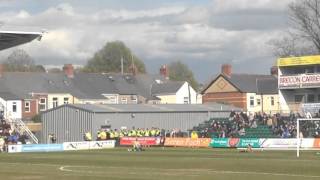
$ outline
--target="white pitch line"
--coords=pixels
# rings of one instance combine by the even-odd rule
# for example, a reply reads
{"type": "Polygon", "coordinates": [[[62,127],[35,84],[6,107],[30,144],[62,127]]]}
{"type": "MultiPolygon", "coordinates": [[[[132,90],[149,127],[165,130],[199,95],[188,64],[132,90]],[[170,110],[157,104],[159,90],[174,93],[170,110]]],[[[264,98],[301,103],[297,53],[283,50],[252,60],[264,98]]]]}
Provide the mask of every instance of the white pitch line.
{"type": "Polygon", "coordinates": [[[60,171],[71,172],[73,171],[70,169],[68,169],[66,168],[71,166],[62,166],[59,168],[60,171]]]}
{"type": "MultiPolygon", "coordinates": [[[[196,172],[206,172],[218,174],[238,174],[255,175],[259,175],[278,176],[293,177],[312,178],[320,178],[320,175],[304,175],[294,174],[278,173],[258,172],[237,171],[227,171],[221,170],[221,171],[209,169],[157,169],[159,170],[181,172],[181,171],[196,172]]],[[[109,167],[91,166],[62,166],[58,169],[65,172],[78,172],[91,173],[95,173],[91,171],[80,171],[68,169],[66,168],[68,167],[72,168],[73,167],[84,167],[88,168],[92,167],[97,168],[123,168],[128,169],[128,167],[109,167]]],[[[154,170],[154,168],[130,168],[133,169],[149,169],[154,170]]],[[[196,174],[199,176],[202,174],[196,174]]]]}

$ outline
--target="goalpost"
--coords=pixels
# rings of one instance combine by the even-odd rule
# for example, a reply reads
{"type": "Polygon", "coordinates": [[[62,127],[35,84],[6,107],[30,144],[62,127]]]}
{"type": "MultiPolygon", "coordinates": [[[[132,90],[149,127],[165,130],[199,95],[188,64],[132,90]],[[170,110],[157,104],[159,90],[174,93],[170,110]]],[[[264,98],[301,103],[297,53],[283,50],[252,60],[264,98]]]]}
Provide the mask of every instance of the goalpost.
{"type": "Polygon", "coordinates": [[[297,157],[301,156],[300,155],[300,150],[301,140],[302,138],[300,136],[300,121],[320,121],[320,118],[312,118],[311,114],[310,116],[306,116],[309,118],[297,118],[297,134],[296,138],[297,144],[297,157]]]}

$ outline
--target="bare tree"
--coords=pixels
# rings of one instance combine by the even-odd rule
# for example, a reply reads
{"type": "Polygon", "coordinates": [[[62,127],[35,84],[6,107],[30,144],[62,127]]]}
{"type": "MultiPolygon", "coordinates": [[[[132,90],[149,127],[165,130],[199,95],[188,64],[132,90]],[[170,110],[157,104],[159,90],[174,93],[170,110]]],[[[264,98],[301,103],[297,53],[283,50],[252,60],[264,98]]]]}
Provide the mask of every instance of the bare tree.
{"type": "Polygon", "coordinates": [[[279,57],[290,56],[297,56],[315,54],[320,54],[320,0],[297,0],[288,5],[289,15],[290,29],[286,32],[283,38],[271,41],[274,48],[274,54],[279,57]]]}
{"type": "Polygon", "coordinates": [[[31,58],[27,52],[21,49],[16,49],[8,56],[7,60],[3,63],[5,66],[6,71],[19,72],[44,72],[45,70],[43,66],[41,65],[35,65],[34,60],[31,58]]]}

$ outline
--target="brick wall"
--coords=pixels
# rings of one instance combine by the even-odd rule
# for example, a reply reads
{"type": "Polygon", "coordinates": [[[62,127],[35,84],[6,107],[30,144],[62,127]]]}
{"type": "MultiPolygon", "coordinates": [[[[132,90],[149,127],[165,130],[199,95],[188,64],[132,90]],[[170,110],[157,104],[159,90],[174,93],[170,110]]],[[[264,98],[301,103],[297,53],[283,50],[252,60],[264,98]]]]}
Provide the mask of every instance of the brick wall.
{"type": "Polygon", "coordinates": [[[33,100],[26,100],[22,101],[22,118],[25,119],[30,119],[38,113],[37,110],[37,100],[35,99],[31,99],[33,100]],[[26,112],[25,109],[25,102],[28,101],[30,102],[30,112],[26,112]]]}
{"type": "Polygon", "coordinates": [[[203,103],[216,102],[221,102],[234,105],[243,109],[246,110],[247,105],[246,98],[246,93],[234,92],[218,92],[216,93],[208,93],[203,95],[203,103]]]}

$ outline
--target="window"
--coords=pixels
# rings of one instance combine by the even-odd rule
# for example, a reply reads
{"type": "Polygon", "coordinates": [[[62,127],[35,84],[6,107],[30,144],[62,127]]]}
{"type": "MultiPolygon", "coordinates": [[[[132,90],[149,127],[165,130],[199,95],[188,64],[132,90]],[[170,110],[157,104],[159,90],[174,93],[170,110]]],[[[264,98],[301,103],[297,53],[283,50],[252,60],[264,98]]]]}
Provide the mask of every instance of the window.
{"type": "Polygon", "coordinates": [[[121,98],[121,104],[127,104],[127,98],[121,98]]]}
{"type": "Polygon", "coordinates": [[[15,102],[13,102],[12,108],[12,112],[17,112],[17,103],[15,102]]]}
{"type": "Polygon", "coordinates": [[[261,99],[257,99],[257,105],[261,105],[261,99]]]}
{"type": "Polygon", "coordinates": [[[252,96],[250,96],[250,106],[254,106],[254,97],[252,96]]]}
{"type": "Polygon", "coordinates": [[[68,97],[64,97],[64,104],[68,104],[69,102],[69,98],[68,97]]]}
{"type": "Polygon", "coordinates": [[[132,103],[137,103],[138,101],[136,96],[131,96],[131,99],[132,103]]]}
{"type": "Polygon", "coordinates": [[[46,109],[46,98],[40,98],[39,105],[39,110],[41,111],[45,111],[46,109]]]}
{"type": "Polygon", "coordinates": [[[58,106],[58,98],[57,97],[53,97],[52,100],[52,107],[54,108],[58,106]]]}
{"type": "Polygon", "coordinates": [[[30,112],[30,101],[25,101],[24,106],[25,113],[26,112],[30,112]]]}
{"type": "Polygon", "coordinates": [[[189,98],[188,97],[184,97],[184,104],[189,104],[189,98]]]}
{"type": "Polygon", "coordinates": [[[271,96],[271,106],[274,106],[274,98],[275,97],[271,96]]]}
{"type": "Polygon", "coordinates": [[[296,103],[301,103],[303,99],[304,96],[302,95],[296,95],[294,96],[295,100],[296,103]]]}
{"type": "Polygon", "coordinates": [[[310,103],[314,103],[315,101],[315,95],[313,94],[308,94],[307,98],[307,102],[310,103]]]}

